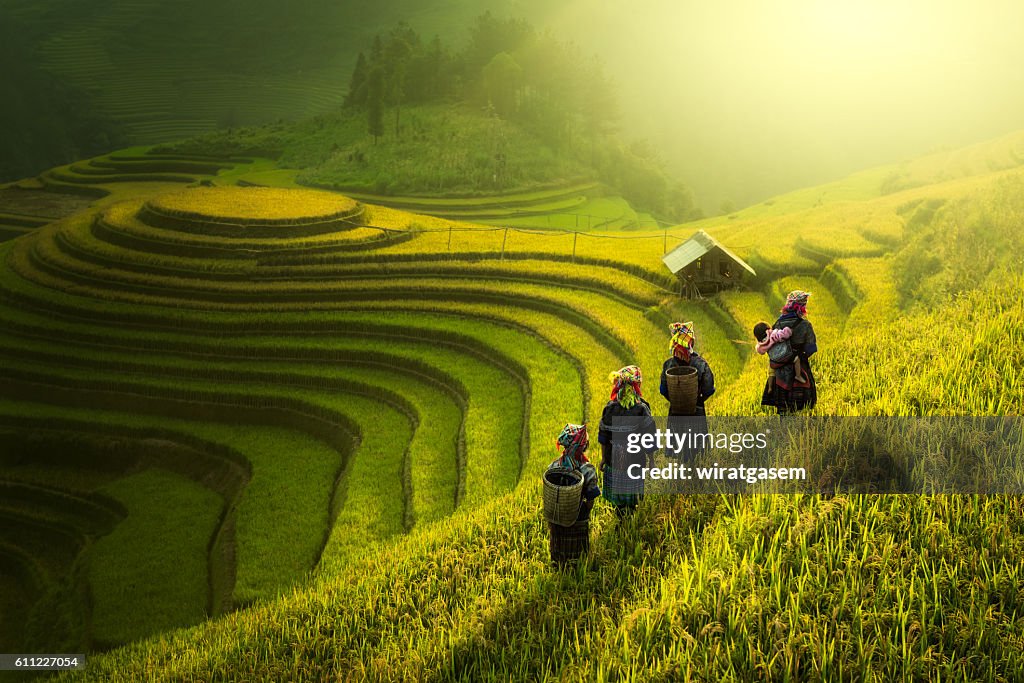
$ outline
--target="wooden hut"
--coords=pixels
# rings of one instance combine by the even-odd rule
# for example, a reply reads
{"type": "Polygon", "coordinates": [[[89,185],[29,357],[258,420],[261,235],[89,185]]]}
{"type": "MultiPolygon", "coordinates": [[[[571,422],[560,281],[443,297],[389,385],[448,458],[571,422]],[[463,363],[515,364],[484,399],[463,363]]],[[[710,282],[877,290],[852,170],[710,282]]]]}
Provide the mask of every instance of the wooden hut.
{"type": "Polygon", "coordinates": [[[664,256],[663,261],[669,269],[680,281],[680,291],[682,296],[695,297],[739,286],[747,277],[756,275],[754,269],[708,234],[701,230],[664,256]]]}

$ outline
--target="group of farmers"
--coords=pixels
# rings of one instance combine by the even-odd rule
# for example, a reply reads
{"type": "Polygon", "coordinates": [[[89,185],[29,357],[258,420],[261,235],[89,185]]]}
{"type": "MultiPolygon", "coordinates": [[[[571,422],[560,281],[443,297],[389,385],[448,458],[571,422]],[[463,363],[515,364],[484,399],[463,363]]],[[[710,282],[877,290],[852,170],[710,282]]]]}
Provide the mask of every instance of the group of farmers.
{"type": "MultiPolygon", "coordinates": [[[[789,293],[780,315],[772,326],[760,322],[754,329],[756,352],[766,354],[772,371],[764,386],[761,403],[783,415],[812,407],[816,404],[816,385],[808,358],[817,351],[815,333],[807,315],[808,292],[796,290],[789,293]]],[[[643,481],[628,477],[620,445],[626,441],[619,432],[648,431],[654,426],[651,407],[643,395],[641,369],[634,364],[611,373],[611,397],[603,409],[598,435],[602,450],[600,470],[603,475],[603,495],[621,517],[634,510],[643,497],[643,481]]],[[[705,403],[715,392],[714,374],[707,361],[695,351],[695,333],[691,322],[671,323],[670,357],[662,365],[660,393],[669,400],[668,377],[671,369],[687,366],[695,370],[697,395],[694,415],[699,418],[706,416],[705,403]]],[[[590,444],[586,425],[567,424],[557,439],[560,456],[549,466],[575,470],[583,476],[582,499],[578,521],[586,522],[596,498],[602,495],[597,470],[584,453],[590,444]]],[[[554,558],[556,537],[560,531],[552,524],[552,553],[554,558]]]]}

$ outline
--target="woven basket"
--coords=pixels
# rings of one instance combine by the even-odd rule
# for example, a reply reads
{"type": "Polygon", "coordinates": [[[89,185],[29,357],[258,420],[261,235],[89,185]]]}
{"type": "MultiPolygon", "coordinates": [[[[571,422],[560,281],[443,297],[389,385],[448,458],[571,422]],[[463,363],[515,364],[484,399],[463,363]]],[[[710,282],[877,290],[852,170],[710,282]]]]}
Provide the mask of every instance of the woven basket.
{"type": "Polygon", "coordinates": [[[670,415],[694,415],[696,411],[698,393],[697,372],[695,368],[688,366],[670,367],[666,372],[667,387],[671,406],[670,415]]]}
{"type": "Polygon", "coordinates": [[[571,526],[576,523],[579,512],[583,486],[583,476],[578,472],[565,468],[553,468],[546,471],[544,475],[544,510],[545,518],[549,523],[565,527],[571,526]]]}

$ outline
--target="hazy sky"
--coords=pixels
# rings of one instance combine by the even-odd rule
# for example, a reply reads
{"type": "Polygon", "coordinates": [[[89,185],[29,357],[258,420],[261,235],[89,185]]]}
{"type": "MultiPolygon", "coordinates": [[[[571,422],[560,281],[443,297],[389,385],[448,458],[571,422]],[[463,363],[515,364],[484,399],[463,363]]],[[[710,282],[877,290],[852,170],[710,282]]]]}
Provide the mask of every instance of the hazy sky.
{"type": "Polygon", "coordinates": [[[968,144],[1024,127],[1024,0],[761,0],[723,1],[659,0],[570,0],[551,5],[550,24],[560,35],[602,55],[622,91],[626,126],[657,140],[667,162],[692,186],[704,208],[715,212],[724,198],[742,205],[785,190],[842,176],[864,167],[915,156],[940,147],[968,144]]]}

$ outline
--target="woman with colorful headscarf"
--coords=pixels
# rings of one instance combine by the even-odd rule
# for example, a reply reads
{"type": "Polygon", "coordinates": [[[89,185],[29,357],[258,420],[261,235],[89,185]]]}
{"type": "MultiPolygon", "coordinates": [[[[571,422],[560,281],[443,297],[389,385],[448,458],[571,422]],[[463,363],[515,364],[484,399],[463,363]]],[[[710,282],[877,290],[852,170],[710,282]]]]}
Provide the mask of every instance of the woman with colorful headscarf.
{"type": "Polygon", "coordinates": [[[670,324],[669,329],[672,334],[670,342],[670,356],[663,364],[661,375],[660,392],[665,398],[669,399],[667,376],[667,371],[675,367],[688,366],[694,368],[697,373],[697,384],[698,392],[696,410],[696,415],[705,415],[705,400],[715,393],[714,375],[708,363],[694,350],[695,336],[692,322],[678,322],[670,324]]]}
{"type": "Polygon", "coordinates": [[[594,501],[601,493],[596,469],[586,456],[585,452],[589,446],[589,437],[586,425],[570,424],[565,426],[556,441],[556,445],[561,455],[550,463],[549,468],[564,468],[579,472],[583,477],[584,482],[580,513],[577,520],[588,519],[594,501]]]}
{"type": "Polygon", "coordinates": [[[643,497],[644,478],[630,475],[630,465],[649,466],[656,447],[646,448],[639,444],[629,445],[630,435],[652,433],[656,430],[649,404],[642,397],[642,376],[639,367],[631,365],[610,374],[612,389],[609,402],[605,405],[600,423],[598,439],[602,446],[602,470],[604,477],[604,497],[613,505],[620,516],[634,510],[643,497]]]}
{"type": "Polygon", "coordinates": [[[786,363],[769,363],[774,373],[767,379],[762,398],[762,405],[776,408],[779,414],[791,413],[806,408],[812,408],[816,403],[816,384],[808,358],[817,351],[816,337],[811,323],[806,319],[808,299],[811,293],[800,290],[794,290],[788,294],[780,315],[772,329],[791,329],[792,333],[788,341],[796,355],[786,363]],[[794,363],[798,357],[804,377],[797,378],[794,363]]]}
{"type": "Polygon", "coordinates": [[[556,446],[560,451],[560,456],[551,462],[548,469],[563,468],[580,473],[583,478],[583,488],[576,523],[567,527],[556,524],[549,523],[550,551],[552,561],[560,566],[573,562],[589,551],[589,518],[594,502],[601,492],[598,482],[598,474],[594,466],[588,459],[585,452],[589,445],[589,440],[586,425],[574,424],[566,424],[556,441],[556,446]]]}

